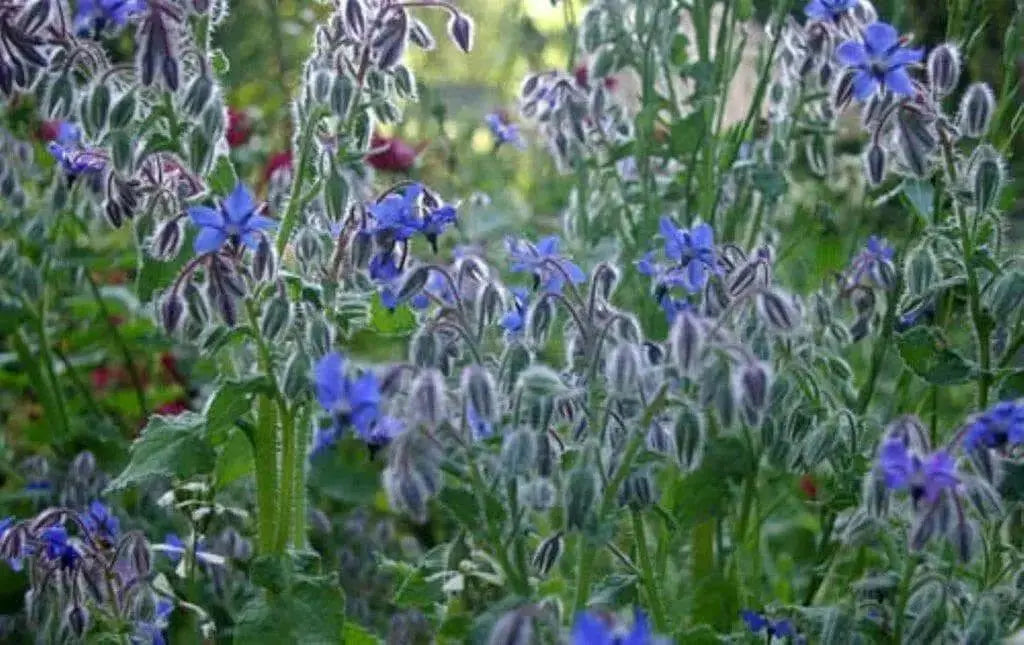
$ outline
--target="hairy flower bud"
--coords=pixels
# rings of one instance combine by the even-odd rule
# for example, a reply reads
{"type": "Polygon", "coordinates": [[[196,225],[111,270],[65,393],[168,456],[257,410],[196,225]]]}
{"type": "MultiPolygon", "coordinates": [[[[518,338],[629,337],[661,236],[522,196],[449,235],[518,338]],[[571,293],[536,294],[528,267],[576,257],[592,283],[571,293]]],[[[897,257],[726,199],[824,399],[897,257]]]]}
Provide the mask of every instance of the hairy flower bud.
{"type": "Polygon", "coordinates": [[[89,614],[85,607],[76,603],[69,608],[65,616],[65,620],[68,627],[74,636],[81,639],[85,634],[89,625],[89,614]]]}
{"type": "Polygon", "coordinates": [[[701,363],[705,340],[705,332],[698,318],[689,311],[683,311],[678,314],[669,335],[670,354],[676,365],[683,375],[692,376],[697,372],[701,363]]]}
{"type": "Polygon", "coordinates": [[[447,418],[446,401],[444,381],[440,371],[436,369],[424,369],[416,378],[411,385],[409,398],[411,406],[411,414],[414,419],[430,428],[434,428],[447,418]]]}
{"type": "Polygon", "coordinates": [[[182,105],[187,113],[193,117],[197,117],[201,115],[212,98],[215,87],[212,80],[204,74],[199,74],[189,87],[184,98],[182,105]]]}
{"type": "Polygon", "coordinates": [[[759,293],[757,299],[758,309],[765,321],[776,330],[782,332],[788,332],[796,329],[800,322],[799,312],[788,297],[774,290],[769,290],[759,293]]]}
{"type": "Polygon", "coordinates": [[[557,562],[559,558],[564,550],[564,535],[562,531],[558,531],[556,534],[543,540],[538,546],[532,558],[532,564],[536,571],[542,576],[546,576],[557,562]]]}
{"type": "Polygon", "coordinates": [[[268,340],[273,341],[277,339],[281,333],[287,326],[291,317],[291,308],[289,300],[283,297],[273,297],[267,303],[264,309],[260,322],[260,332],[262,336],[268,340]]]}
{"type": "Polygon", "coordinates": [[[184,304],[179,294],[173,288],[164,297],[160,306],[160,322],[166,332],[171,334],[175,331],[182,319],[184,312],[184,304]]]}
{"type": "Polygon", "coordinates": [[[598,486],[596,478],[592,470],[580,464],[571,471],[568,476],[565,491],[565,514],[566,526],[568,530],[581,530],[589,525],[593,516],[598,493],[598,486]]]}
{"type": "Polygon", "coordinates": [[[264,281],[272,279],[276,272],[276,260],[273,247],[266,235],[260,235],[256,250],[253,257],[253,277],[258,281],[264,281]]]}
{"type": "Polygon", "coordinates": [[[631,343],[620,343],[611,351],[606,360],[605,369],[605,375],[611,392],[620,397],[630,397],[637,389],[640,359],[637,347],[631,343]]]}
{"type": "Polygon", "coordinates": [[[930,88],[936,97],[944,97],[950,94],[955,88],[960,76],[961,70],[960,52],[956,46],[950,43],[945,43],[933,49],[927,58],[927,74],[930,88]]]}
{"type": "Polygon", "coordinates": [[[437,335],[425,327],[422,327],[413,337],[410,343],[409,350],[409,359],[412,364],[418,367],[425,368],[439,367],[441,352],[440,341],[437,335]]]}
{"type": "Polygon", "coordinates": [[[995,99],[992,91],[987,84],[978,82],[970,85],[965,92],[961,100],[958,121],[960,130],[963,135],[973,138],[981,138],[988,130],[995,108],[995,99]]]}
{"type": "Polygon", "coordinates": [[[506,613],[497,620],[487,640],[487,645],[530,645],[535,642],[534,635],[533,619],[531,607],[527,606],[506,613]]]}
{"type": "Polygon", "coordinates": [[[736,398],[740,403],[744,418],[748,425],[755,426],[759,423],[763,412],[767,406],[770,381],[770,373],[767,365],[757,361],[751,361],[734,371],[736,398]]]}
{"type": "Polygon", "coordinates": [[[506,435],[503,441],[501,452],[501,472],[509,477],[514,477],[528,474],[535,462],[536,448],[536,433],[526,428],[520,428],[506,435]]]}
{"type": "Polygon", "coordinates": [[[472,49],[474,30],[471,19],[467,16],[458,12],[452,12],[448,25],[448,32],[451,39],[462,51],[467,53],[472,49]]]}
{"type": "Polygon", "coordinates": [[[864,162],[865,174],[871,186],[878,186],[884,180],[886,172],[886,153],[882,146],[877,143],[872,143],[869,147],[864,157],[864,162]]]}
{"type": "Polygon", "coordinates": [[[493,376],[485,369],[479,366],[474,365],[466,368],[462,371],[461,385],[465,398],[471,403],[477,414],[482,418],[489,420],[493,420],[497,413],[496,387],[493,376]]]}
{"type": "Polygon", "coordinates": [[[699,413],[689,406],[682,406],[676,418],[674,425],[674,438],[677,449],[677,455],[680,466],[687,470],[693,470],[700,466],[704,454],[706,439],[705,427],[702,418],[699,413]]]}
{"type": "Polygon", "coordinates": [[[968,167],[975,211],[980,214],[988,213],[996,204],[1005,182],[1005,170],[1002,158],[992,146],[986,144],[977,147],[969,160],[968,167]]]}
{"type": "Polygon", "coordinates": [[[153,257],[162,261],[167,261],[177,256],[181,248],[183,237],[181,221],[178,217],[165,222],[158,228],[156,233],[151,240],[150,247],[150,252],[153,257]]]}
{"type": "Polygon", "coordinates": [[[546,339],[555,315],[554,306],[551,298],[542,297],[538,297],[528,311],[527,323],[528,337],[532,341],[538,345],[542,345],[546,339]]]}

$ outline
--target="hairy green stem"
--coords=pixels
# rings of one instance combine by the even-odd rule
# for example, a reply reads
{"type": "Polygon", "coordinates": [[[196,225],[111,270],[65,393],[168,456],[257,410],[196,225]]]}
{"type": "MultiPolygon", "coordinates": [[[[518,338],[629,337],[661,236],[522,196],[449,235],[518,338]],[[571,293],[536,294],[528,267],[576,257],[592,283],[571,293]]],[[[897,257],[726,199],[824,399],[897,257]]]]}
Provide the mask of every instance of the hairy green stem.
{"type": "Polygon", "coordinates": [[[668,627],[662,602],[662,598],[654,572],[648,547],[643,518],[639,510],[634,508],[631,511],[634,536],[641,566],[642,576],[642,584],[645,589],[657,632],[664,633],[668,627]]]}
{"type": "Polygon", "coordinates": [[[130,378],[143,420],[148,416],[148,406],[146,401],[145,388],[138,370],[133,360],[128,346],[113,320],[97,284],[88,271],[83,271],[94,299],[100,311],[101,316],[110,333],[111,337],[121,354],[130,378]]]}

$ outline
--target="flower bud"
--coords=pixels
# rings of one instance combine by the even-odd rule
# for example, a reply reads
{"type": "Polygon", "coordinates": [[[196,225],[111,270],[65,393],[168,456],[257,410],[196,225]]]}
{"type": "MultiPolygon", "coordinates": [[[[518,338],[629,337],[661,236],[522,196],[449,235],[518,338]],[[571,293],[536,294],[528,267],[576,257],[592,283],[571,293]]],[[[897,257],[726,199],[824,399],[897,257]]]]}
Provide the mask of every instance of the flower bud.
{"type": "Polygon", "coordinates": [[[564,541],[563,532],[559,531],[554,535],[543,540],[539,545],[532,558],[532,564],[535,569],[542,576],[546,576],[557,562],[559,558],[564,550],[564,541]]]}
{"type": "Polygon", "coordinates": [[[309,360],[305,353],[296,350],[292,355],[286,364],[282,381],[282,390],[289,399],[295,399],[303,393],[309,391],[309,384],[310,380],[309,375],[311,368],[309,360]]]}
{"type": "Polygon", "coordinates": [[[258,281],[266,281],[272,279],[276,272],[276,261],[273,247],[266,235],[260,235],[259,241],[253,259],[253,277],[258,281]]]}
{"type": "Polygon", "coordinates": [[[300,232],[295,241],[295,255],[299,262],[306,266],[317,266],[322,260],[322,248],[319,237],[311,228],[305,228],[300,232]]]}
{"type": "Polygon", "coordinates": [[[507,394],[512,392],[524,371],[530,366],[532,359],[530,351],[522,344],[517,342],[508,346],[503,355],[501,363],[502,369],[499,375],[501,386],[501,391],[507,394]]]}
{"type": "Polygon", "coordinates": [[[461,386],[465,397],[471,404],[480,417],[489,420],[493,420],[497,413],[497,403],[493,376],[485,369],[476,365],[467,367],[462,371],[461,386]]]}
{"type": "Polygon", "coordinates": [[[156,259],[163,261],[169,260],[177,256],[182,244],[183,237],[181,223],[178,217],[165,222],[158,228],[156,233],[152,239],[150,246],[151,255],[156,259]]]}
{"type": "Polygon", "coordinates": [[[703,328],[696,316],[688,311],[682,311],[677,316],[669,335],[670,353],[677,367],[683,375],[692,376],[697,372],[701,362],[705,341],[703,328]]]}
{"type": "Polygon", "coordinates": [[[414,419],[430,428],[435,428],[447,417],[444,380],[439,370],[431,368],[423,370],[412,383],[409,396],[411,407],[411,412],[414,419]]]}
{"type": "Polygon", "coordinates": [[[172,334],[178,326],[184,314],[184,304],[178,293],[172,288],[163,299],[160,306],[160,322],[164,329],[168,334],[172,334]]]}
{"type": "Polygon", "coordinates": [[[648,450],[675,457],[677,449],[674,435],[665,424],[655,422],[650,424],[646,434],[645,443],[648,450]]]}
{"type": "Polygon", "coordinates": [[[473,25],[471,19],[467,16],[458,12],[452,12],[448,25],[449,36],[458,47],[467,53],[471,50],[473,43],[473,25]]]}
{"type": "Polygon", "coordinates": [[[287,298],[281,297],[274,297],[267,302],[260,321],[260,333],[267,340],[274,341],[288,325],[291,317],[291,308],[290,303],[287,298]]]}
{"type": "Polygon", "coordinates": [[[412,339],[410,345],[410,362],[417,367],[426,368],[438,367],[440,356],[440,341],[436,334],[424,327],[423,326],[412,339]]]}
{"type": "Polygon", "coordinates": [[[511,478],[528,474],[535,462],[536,448],[536,433],[526,428],[521,428],[506,435],[503,441],[501,452],[501,472],[511,478]]]}
{"type": "Polygon", "coordinates": [[[551,509],[557,504],[557,490],[554,484],[546,477],[541,477],[529,483],[525,491],[525,497],[530,507],[537,511],[546,511],[551,509]]]}
{"type": "Polygon", "coordinates": [[[214,85],[211,79],[204,74],[199,74],[189,87],[187,91],[182,105],[187,113],[193,117],[199,117],[203,112],[209,103],[214,91],[214,85]]]}
{"type": "Polygon", "coordinates": [[[629,397],[636,391],[637,385],[640,361],[639,353],[635,345],[631,343],[621,343],[612,350],[606,360],[605,369],[605,375],[611,392],[616,396],[629,397]]]}
{"type": "Polygon", "coordinates": [[[757,302],[759,311],[766,322],[777,331],[784,332],[792,331],[799,325],[800,319],[799,314],[789,298],[776,291],[769,290],[759,293],[757,302]]]}
{"type": "Polygon", "coordinates": [[[362,35],[365,29],[365,23],[364,12],[361,0],[347,0],[344,7],[345,24],[351,36],[358,37],[362,35]]]}
{"type": "Polygon", "coordinates": [[[593,472],[581,463],[574,468],[568,475],[565,492],[565,517],[567,530],[580,530],[590,524],[594,513],[594,507],[597,501],[598,489],[597,481],[593,472]]]}
{"type": "Polygon", "coordinates": [[[482,284],[476,299],[478,311],[478,318],[482,325],[487,325],[491,324],[501,315],[505,308],[504,300],[500,291],[494,282],[486,282],[482,284]]]}
{"type": "Polygon", "coordinates": [[[970,184],[973,190],[973,198],[975,211],[979,214],[987,213],[995,206],[1001,191],[1005,183],[1005,170],[1002,158],[991,145],[981,145],[974,151],[969,162],[970,184]]]}
{"type": "Polygon", "coordinates": [[[323,356],[329,352],[333,344],[331,330],[326,321],[321,315],[314,315],[308,320],[307,337],[311,353],[316,356],[323,356]]]}
{"type": "Polygon", "coordinates": [[[885,177],[886,169],[886,154],[882,146],[877,143],[872,143],[865,155],[864,160],[865,174],[871,186],[877,186],[881,184],[885,177]]]}
{"type": "Polygon", "coordinates": [[[703,459],[706,440],[704,424],[699,413],[688,405],[681,408],[675,420],[674,429],[674,440],[677,450],[678,461],[683,468],[691,471],[699,467],[703,459]]]}
{"type": "Polygon", "coordinates": [[[965,92],[961,101],[958,119],[960,131],[963,135],[973,138],[981,138],[988,130],[995,108],[995,100],[992,91],[987,84],[978,82],[969,86],[965,92]]]}
{"type": "Polygon", "coordinates": [[[551,298],[543,297],[538,297],[528,311],[527,325],[528,335],[531,341],[538,345],[542,345],[546,339],[554,318],[554,307],[551,298]]]}
{"type": "Polygon", "coordinates": [[[927,74],[930,87],[935,97],[943,97],[949,95],[955,88],[960,76],[961,70],[960,52],[954,44],[945,43],[933,49],[927,58],[927,74]]]}
{"type": "Polygon", "coordinates": [[[119,100],[115,102],[109,116],[110,127],[112,131],[122,129],[129,125],[135,117],[136,107],[136,102],[135,92],[129,92],[121,96],[119,100]]]}
{"type": "Polygon", "coordinates": [[[657,495],[654,484],[648,471],[645,469],[626,476],[619,493],[619,504],[639,509],[651,506],[657,501],[657,495]]]}
{"type": "Polygon", "coordinates": [[[750,361],[735,372],[735,380],[736,398],[740,403],[747,425],[755,426],[760,422],[761,416],[767,405],[770,374],[768,367],[759,361],[750,361]]]}
{"type": "Polygon", "coordinates": [[[83,638],[89,625],[89,615],[87,610],[82,606],[76,603],[68,611],[65,617],[66,622],[68,627],[77,638],[83,638]]]}
{"type": "Polygon", "coordinates": [[[373,241],[372,236],[366,233],[360,232],[355,235],[351,243],[351,255],[350,260],[355,268],[360,269],[365,269],[368,265],[373,253],[373,241]]]}
{"type": "Polygon", "coordinates": [[[531,645],[535,643],[532,612],[532,607],[526,606],[507,612],[496,621],[487,641],[487,645],[531,645]]]}
{"type": "Polygon", "coordinates": [[[594,269],[592,273],[591,280],[593,294],[607,302],[611,296],[620,279],[620,271],[608,262],[600,262],[594,269]]]}

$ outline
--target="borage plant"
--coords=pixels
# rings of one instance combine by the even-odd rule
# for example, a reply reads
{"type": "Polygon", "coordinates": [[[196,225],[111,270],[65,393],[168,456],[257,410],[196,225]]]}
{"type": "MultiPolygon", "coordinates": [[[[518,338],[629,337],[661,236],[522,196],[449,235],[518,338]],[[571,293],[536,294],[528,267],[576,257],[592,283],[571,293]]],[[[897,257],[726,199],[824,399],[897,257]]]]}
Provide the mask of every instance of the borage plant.
{"type": "MultiPolygon", "coordinates": [[[[998,101],[985,83],[962,84],[964,43],[916,48],[865,1],[809,3],[802,25],[779,7],[763,32],[745,7],[655,0],[593,2],[570,49],[582,67],[533,73],[522,82],[518,106],[561,170],[574,176],[560,235],[509,236],[501,252],[474,241],[451,248],[467,208],[414,179],[381,186],[367,168],[382,152],[378,125],[395,123],[418,90],[405,50],[435,47],[424,13],[444,13],[450,40],[468,53],[475,26],[462,10],[446,1],[335,0],[317,29],[292,107],[292,149],[267,172],[265,200],[236,174],[223,87],[228,59],[213,43],[228,11],[227,1],[78,2],[10,2],[0,5],[0,86],[14,115],[18,97],[53,121],[48,163],[16,134],[3,133],[2,195],[18,215],[2,248],[5,329],[72,483],[56,492],[39,456],[23,468],[31,502],[1,528],[0,556],[26,573],[25,627],[51,640],[160,641],[231,636],[239,642],[371,642],[386,629],[390,641],[634,643],[667,641],[990,642],[1020,627],[1019,445],[1024,439],[1020,381],[1022,275],[1000,213],[1007,143],[1021,123],[1008,79],[998,101]],[[98,238],[125,241],[123,226],[139,251],[131,313],[151,315],[171,342],[209,364],[209,388],[186,387],[189,403],[151,415],[150,390],[92,272],[103,260],[98,238]],[[72,310],[77,289],[85,290],[127,369],[138,415],[148,418],[121,473],[109,481],[77,444],[132,434],[130,421],[97,401],[54,336],[53,301],[72,310]],[[864,246],[834,279],[814,283],[794,257],[806,224],[805,193],[831,189],[852,155],[837,153],[849,123],[867,139],[852,185],[899,221],[882,238],[845,223],[864,246]],[[340,455],[383,489],[338,521],[310,503],[316,477],[340,455]],[[367,362],[356,340],[401,315],[413,323],[404,361],[367,362]],[[737,108],[730,87],[750,71],[753,90],[737,108]],[[132,52],[117,35],[135,29],[132,52]]],[[[524,147],[528,129],[496,113],[484,118],[498,146],[524,147]]]]}

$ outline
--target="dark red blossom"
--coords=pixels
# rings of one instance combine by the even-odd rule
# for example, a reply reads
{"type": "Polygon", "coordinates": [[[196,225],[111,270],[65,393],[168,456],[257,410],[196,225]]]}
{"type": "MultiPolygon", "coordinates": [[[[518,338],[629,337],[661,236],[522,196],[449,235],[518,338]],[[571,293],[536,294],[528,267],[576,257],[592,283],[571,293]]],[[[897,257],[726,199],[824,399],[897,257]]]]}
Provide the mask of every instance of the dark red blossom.
{"type": "Polygon", "coordinates": [[[809,500],[817,500],[819,492],[819,488],[815,479],[811,474],[805,473],[800,477],[799,484],[800,489],[809,500]]]}
{"type": "Polygon", "coordinates": [[[371,149],[376,151],[366,157],[368,163],[377,170],[393,172],[406,172],[412,168],[419,153],[417,149],[408,143],[396,137],[386,137],[378,134],[374,134],[371,141],[371,149]]]}
{"type": "Polygon", "coordinates": [[[252,133],[252,126],[246,113],[233,107],[228,107],[228,126],[226,134],[226,139],[230,148],[237,148],[247,143],[252,133]]]}
{"type": "Polygon", "coordinates": [[[291,169],[293,164],[292,157],[292,151],[289,149],[284,151],[278,152],[273,154],[269,157],[264,169],[263,176],[263,184],[268,183],[275,174],[280,171],[286,169],[291,169]]]}

